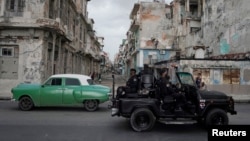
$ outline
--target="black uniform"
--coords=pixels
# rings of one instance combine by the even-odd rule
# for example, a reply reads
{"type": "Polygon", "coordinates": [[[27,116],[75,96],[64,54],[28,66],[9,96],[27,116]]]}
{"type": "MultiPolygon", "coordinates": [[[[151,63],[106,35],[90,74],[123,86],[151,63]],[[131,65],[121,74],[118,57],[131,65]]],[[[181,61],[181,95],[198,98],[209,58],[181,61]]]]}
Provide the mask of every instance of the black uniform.
{"type": "Polygon", "coordinates": [[[173,95],[174,91],[170,86],[170,85],[167,79],[162,77],[158,80],[157,84],[160,89],[160,93],[161,93],[160,97],[163,98],[164,98],[164,97],[169,95],[169,96],[173,95]]]}
{"type": "Polygon", "coordinates": [[[136,93],[138,89],[138,79],[137,75],[133,75],[135,76],[131,76],[126,83],[126,86],[121,86],[117,88],[117,94],[116,98],[118,99],[119,98],[126,93],[136,93]]]}
{"type": "Polygon", "coordinates": [[[138,86],[138,79],[136,75],[135,75],[131,77],[130,77],[127,82],[126,85],[130,90],[130,92],[137,92],[138,86]]]}
{"type": "Polygon", "coordinates": [[[165,78],[161,77],[158,82],[158,85],[160,89],[161,97],[163,100],[164,102],[164,97],[167,96],[173,96],[173,99],[174,97],[177,101],[177,107],[179,107],[184,104],[186,103],[186,99],[184,95],[181,93],[179,93],[175,91],[174,90],[171,85],[167,78],[165,78]]]}

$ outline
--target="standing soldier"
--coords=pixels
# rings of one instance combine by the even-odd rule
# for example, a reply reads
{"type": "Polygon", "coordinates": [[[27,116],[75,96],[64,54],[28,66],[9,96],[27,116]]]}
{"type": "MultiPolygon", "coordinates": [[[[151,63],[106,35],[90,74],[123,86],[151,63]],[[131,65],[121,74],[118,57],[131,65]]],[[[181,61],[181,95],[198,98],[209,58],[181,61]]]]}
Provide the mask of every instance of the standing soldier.
{"type": "Polygon", "coordinates": [[[196,78],[196,84],[199,89],[201,88],[201,81],[202,83],[201,73],[198,73],[198,76],[196,78]]]}

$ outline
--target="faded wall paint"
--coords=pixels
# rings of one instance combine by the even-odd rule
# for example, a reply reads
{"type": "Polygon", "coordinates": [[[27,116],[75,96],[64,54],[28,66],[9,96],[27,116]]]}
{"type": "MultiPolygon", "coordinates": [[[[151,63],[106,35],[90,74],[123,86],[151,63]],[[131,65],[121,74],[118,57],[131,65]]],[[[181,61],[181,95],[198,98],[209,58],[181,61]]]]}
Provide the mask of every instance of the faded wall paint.
{"type": "Polygon", "coordinates": [[[78,5],[76,10],[76,5],[82,2],[79,0],[75,1],[53,0],[54,4],[50,6],[50,0],[25,0],[25,6],[22,12],[18,12],[8,11],[8,9],[2,5],[4,1],[0,0],[0,25],[1,29],[0,36],[0,46],[8,45],[13,46],[18,46],[19,50],[18,52],[19,56],[18,61],[18,79],[0,79],[0,96],[4,96],[11,97],[10,89],[20,83],[25,82],[40,83],[47,79],[50,75],[60,73],[72,73],[87,74],[87,71],[99,70],[99,53],[98,44],[96,44],[96,38],[95,34],[91,34],[86,30],[92,30],[93,26],[93,23],[87,23],[91,20],[84,16],[86,13],[87,0],[84,0],[83,5],[78,5]],[[92,53],[90,55],[86,50],[86,45],[95,47],[90,49],[92,53]],[[83,14],[83,16],[79,16],[77,21],[75,16],[79,14],[83,14]],[[81,30],[83,36],[80,40],[80,34],[81,30]],[[91,40],[86,41],[87,37],[91,40]],[[87,26],[91,24],[91,27],[87,26]]]}
{"type": "Polygon", "coordinates": [[[250,51],[250,48],[247,46],[250,42],[250,17],[249,13],[250,11],[249,7],[250,5],[248,0],[241,0],[237,1],[233,0],[220,0],[216,1],[207,1],[206,4],[205,15],[203,18],[203,24],[204,36],[203,40],[205,45],[212,47],[215,51],[213,55],[216,55],[232,53],[237,53],[250,51]],[[209,10],[210,7],[213,10],[209,10]]]}
{"type": "Polygon", "coordinates": [[[181,60],[180,62],[179,71],[186,71],[191,73],[194,75],[194,79],[196,77],[196,73],[193,71],[197,69],[200,70],[207,70],[210,72],[205,77],[203,73],[203,81],[207,84],[208,88],[208,90],[217,90],[223,92],[224,92],[229,95],[233,95],[231,94],[238,95],[245,95],[249,94],[250,89],[249,84],[250,86],[250,62],[248,61],[212,61],[192,60],[181,60]],[[240,69],[240,76],[239,81],[240,79],[240,84],[224,84],[223,81],[223,70],[226,70],[240,69]]]}
{"type": "Polygon", "coordinates": [[[180,65],[179,67],[180,71],[186,71],[192,73],[194,69],[210,69],[210,80],[208,81],[210,85],[215,84],[215,85],[219,84],[223,84],[223,79],[222,81],[223,76],[221,75],[223,75],[222,71],[226,69],[231,70],[235,69],[239,69],[240,71],[240,84],[243,85],[249,85],[250,83],[250,78],[248,77],[246,77],[250,75],[250,62],[248,61],[225,61],[219,60],[221,61],[211,60],[207,61],[199,60],[182,60],[180,61],[180,65]]]}
{"type": "Polygon", "coordinates": [[[171,48],[173,39],[172,30],[171,31],[172,26],[170,20],[171,19],[166,18],[166,16],[169,12],[170,15],[170,10],[166,8],[165,4],[160,3],[142,2],[141,1],[140,18],[140,44],[140,48],[154,48],[155,46],[151,39],[153,39],[158,40],[158,44],[157,49],[162,49],[171,48]]]}

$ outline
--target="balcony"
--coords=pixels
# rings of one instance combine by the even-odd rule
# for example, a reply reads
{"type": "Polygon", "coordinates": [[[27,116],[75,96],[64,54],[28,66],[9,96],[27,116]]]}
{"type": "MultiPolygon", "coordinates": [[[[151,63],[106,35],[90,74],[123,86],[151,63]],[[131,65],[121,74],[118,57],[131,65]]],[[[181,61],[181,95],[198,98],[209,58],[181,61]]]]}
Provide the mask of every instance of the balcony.
{"type": "Polygon", "coordinates": [[[201,16],[198,16],[198,13],[186,12],[183,17],[184,19],[191,20],[195,20],[200,21],[201,20],[201,16]]]}
{"type": "Polygon", "coordinates": [[[129,31],[130,29],[131,32],[135,32],[139,29],[140,25],[140,23],[136,20],[138,19],[134,19],[131,23],[129,31]]]}
{"type": "Polygon", "coordinates": [[[140,8],[140,4],[139,3],[135,3],[133,8],[130,14],[130,19],[134,19],[132,18],[136,15],[140,8]]]}

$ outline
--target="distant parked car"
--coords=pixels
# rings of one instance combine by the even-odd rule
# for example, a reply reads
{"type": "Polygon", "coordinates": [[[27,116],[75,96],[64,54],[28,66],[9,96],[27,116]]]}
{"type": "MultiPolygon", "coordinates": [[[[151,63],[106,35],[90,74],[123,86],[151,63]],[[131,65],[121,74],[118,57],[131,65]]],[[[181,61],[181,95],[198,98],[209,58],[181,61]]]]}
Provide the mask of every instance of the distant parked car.
{"type": "Polygon", "coordinates": [[[83,106],[88,111],[97,111],[99,104],[103,103],[109,100],[111,89],[106,86],[98,85],[94,84],[93,80],[89,76],[76,74],[56,74],[58,75],[53,75],[49,78],[42,84],[21,83],[15,87],[11,90],[14,100],[18,101],[18,105],[21,110],[26,111],[30,110],[34,107],[45,107],[45,106],[49,107],[54,106],[58,107],[59,106],[83,106]]]}

